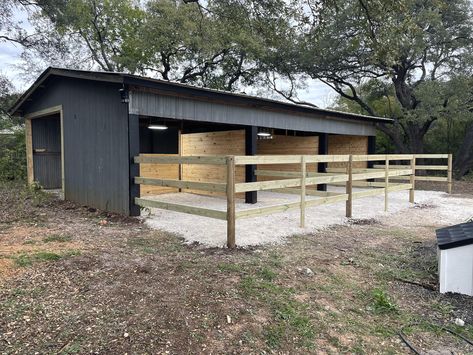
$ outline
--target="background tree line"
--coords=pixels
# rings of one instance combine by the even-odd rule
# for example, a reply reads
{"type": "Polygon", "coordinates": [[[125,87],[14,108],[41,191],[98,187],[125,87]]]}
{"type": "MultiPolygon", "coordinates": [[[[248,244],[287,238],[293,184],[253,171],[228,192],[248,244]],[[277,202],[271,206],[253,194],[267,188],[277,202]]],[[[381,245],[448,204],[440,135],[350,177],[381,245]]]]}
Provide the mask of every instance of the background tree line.
{"type": "Polygon", "coordinates": [[[473,100],[472,57],[473,35],[472,8],[469,0],[376,0],[198,0],[33,0],[0,0],[0,41],[9,41],[23,47],[24,73],[34,78],[48,65],[72,68],[121,71],[229,91],[241,91],[250,87],[257,88],[261,94],[283,97],[292,102],[313,105],[299,99],[297,94],[313,80],[320,80],[339,94],[333,108],[371,115],[387,116],[395,120],[393,125],[379,126],[378,149],[383,152],[454,152],[456,176],[463,176],[473,170],[473,100]],[[26,12],[33,29],[28,31],[13,16],[16,11],[26,12]]]}

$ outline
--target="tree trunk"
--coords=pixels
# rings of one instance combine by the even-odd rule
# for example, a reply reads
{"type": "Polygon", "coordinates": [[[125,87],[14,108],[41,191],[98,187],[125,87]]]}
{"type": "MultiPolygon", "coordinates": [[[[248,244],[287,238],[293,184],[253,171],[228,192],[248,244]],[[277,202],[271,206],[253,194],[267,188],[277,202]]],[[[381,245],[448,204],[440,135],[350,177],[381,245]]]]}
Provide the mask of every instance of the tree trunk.
{"type": "Polygon", "coordinates": [[[455,155],[454,169],[457,177],[461,177],[465,175],[473,169],[473,122],[467,128],[462,144],[455,155]]]}

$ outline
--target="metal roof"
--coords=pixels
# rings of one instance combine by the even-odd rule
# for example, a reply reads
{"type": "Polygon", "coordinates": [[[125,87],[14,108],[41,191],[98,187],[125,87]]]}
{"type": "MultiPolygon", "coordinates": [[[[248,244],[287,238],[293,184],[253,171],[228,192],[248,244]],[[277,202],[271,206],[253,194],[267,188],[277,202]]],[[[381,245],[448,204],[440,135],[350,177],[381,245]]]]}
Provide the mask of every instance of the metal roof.
{"type": "Polygon", "coordinates": [[[183,95],[197,100],[224,101],[231,104],[250,106],[261,109],[266,109],[304,114],[312,114],[323,115],[327,118],[340,118],[352,120],[376,122],[377,123],[392,123],[391,119],[387,118],[356,114],[332,110],[313,107],[254,96],[212,89],[198,87],[190,85],[145,77],[124,73],[91,71],[77,70],[49,67],[38,78],[31,86],[16,102],[9,111],[10,114],[15,115],[21,114],[21,107],[25,102],[49,77],[53,76],[119,83],[124,85],[156,89],[169,95],[176,96],[183,95]]]}

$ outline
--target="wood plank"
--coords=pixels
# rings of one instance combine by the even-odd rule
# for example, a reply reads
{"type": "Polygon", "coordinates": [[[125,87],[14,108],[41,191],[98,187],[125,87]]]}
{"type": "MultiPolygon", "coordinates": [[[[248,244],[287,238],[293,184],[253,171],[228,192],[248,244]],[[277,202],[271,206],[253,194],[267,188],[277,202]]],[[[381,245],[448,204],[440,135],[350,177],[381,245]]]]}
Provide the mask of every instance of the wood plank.
{"type": "Polygon", "coordinates": [[[409,201],[410,203],[414,203],[415,197],[415,184],[416,178],[415,174],[416,168],[416,159],[414,156],[411,161],[411,174],[409,178],[410,184],[411,184],[411,188],[409,191],[409,201]]]}
{"type": "Polygon", "coordinates": [[[415,158],[424,158],[437,159],[448,159],[448,154],[415,154],[415,158]]]}
{"type": "Polygon", "coordinates": [[[354,161],[385,161],[386,159],[393,160],[410,160],[412,159],[414,155],[410,154],[373,154],[369,155],[367,154],[365,155],[354,155],[353,158],[354,161]]]}
{"type": "Polygon", "coordinates": [[[389,184],[390,168],[389,159],[386,159],[385,164],[385,185],[384,190],[385,188],[385,196],[384,200],[385,208],[385,212],[389,211],[388,210],[388,190],[389,184]]]}
{"type": "MultiPolygon", "coordinates": [[[[368,147],[368,137],[364,136],[338,135],[330,135],[328,138],[328,155],[336,155],[365,154],[369,154],[368,147]]],[[[346,164],[340,162],[338,163],[329,163],[328,166],[330,168],[346,168],[346,164]]],[[[353,163],[353,169],[358,168],[367,168],[367,163],[363,161],[353,163]]]]}
{"type": "Polygon", "coordinates": [[[236,212],[236,219],[244,218],[261,216],[276,213],[282,212],[286,211],[290,209],[299,208],[300,206],[300,201],[296,202],[278,205],[273,206],[269,206],[251,209],[244,210],[236,212]]]}
{"type": "Polygon", "coordinates": [[[384,178],[385,173],[381,170],[377,171],[368,173],[353,173],[352,181],[371,179],[376,178],[384,178]]]}
{"type": "Polygon", "coordinates": [[[208,183],[200,182],[186,181],[170,179],[162,179],[142,177],[135,177],[135,183],[138,184],[159,186],[168,187],[172,187],[184,189],[194,189],[208,191],[218,191],[222,192],[226,191],[226,184],[222,183],[208,183]]]}
{"type": "Polygon", "coordinates": [[[236,248],[236,219],[235,196],[235,162],[233,156],[229,156],[227,159],[227,179],[226,183],[227,207],[227,211],[226,215],[227,219],[227,248],[236,248]]]}
{"type": "Polygon", "coordinates": [[[388,191],[391,192],[405,190],[409,190],[412,188],[412,184],[408,183],[406,184],[389,184],[388,191]]]}
{"type": "Polygon", "coordinates": [[[290,187],[300,186],[300,178],[296,178],[294,179],[276,180],[256,182],[244,183],[237,183],[235,186],[235,192],[258,191],[281,188],[290,187]]]}
{"type": "MultiPolygon", "coordinates": [[[[431,181],[444,182],[448,182],[448,181],[447,177],[440,177],[416,176],[415,179],[417,181],[431,181]]],[[[390,179],[395,180],[409,181],[410,179],[410,177],[406,176],[399,176],[397,177],[393,177],[390,179]]]]}
{"type": "MultiPolygon", "coordinates": [[[[353,181],[352,186],[355,187],[383,187],[385,186],[384,182],[380,182],[362,181],[353,181]]],[[[328,185],[339,186],[346,186],[346,183],[331,183],[328,185]]]]}
{"type": "Polygon", "coordinates": [[[192,206],[184,205],[154,200],[143,198],[135,198],[135,204],[136,204],[142,207],[156,208],[189,214],[197,215],[216,219],[225,220],[227,219],[227,214],[225,211],[221,211],[192,206]]]}
{"type": "Polygon", "coordinates": [[[352,191],[353,183],[353,176],[352,172],[353,166],[353,156],[350,155],[348,164],[347,165],[347,171],[348,179],[346,183],[346,193],[348,197],[346,201],[346,217],[351,219],[352,215],[353,195],[353,189],[352,191]]]}
{"type": "MultiPolygon", "coordinates": [[[[293,164],[300,163],[301,155],[257,155],[253,156],[235,156],[235,165],[262,164],[293,164]]],[[[306,158],[306,162],[309,163],[340,162],[344,162],[348,161],[348,155],[307,155],[306,158]]]]}
{"type": "Polygon", "coordinates": [[[305,227],[305,211],[306,203],[305,205],[306,189],[306,163],[305,156],[301,156],[301,195],[300,222],[300,227],[303,228],[305,227]]]}
{"type": "MultiPolygon", "coordinates": [[[[287,171],[265,170],[256,170],[254,174],[259,176],[278,177],[298,177],[300,176],[300,172],[292,171],[287,171]]],[[[306,172],[306,177],[326,176],[329,175],[339,175],[336,173],[328,173],[310,172],[306,172]]]]}
{"type": "Polygon", "coordinates": [[[32,184],[34,181],[33,153],[32,136],[32,128],[31,119],[26,118],[28,119],[25,119],[25,132],[26,146],[27,168],[27,180],[28,184],[32,184]]]}
{"type": "MultiPolygon", "coordinates": [[[[441,171],[448,170],[448,166],[438,165],[416,165],[416,170],[436,170],[441,171]]],[[[404,169],[409,168],[410,170],[410,165],[390,165],[389,169],[404,169]]],[[[384,169],[384,165],[374,165],[373,167],[375,168],[384,169]]]]}
{"type": "Polygon", "coordinates": [[[385,193],[385,188],[375,188],[373,189],[353,192],[353,199],[357,199],[371,196],[380,195],[385,193]]]}
{"type": "Polygon", "coordinates": [[[412,174],[412,170],[410,169],[395,169],[393,170],[389,170],[389,177],[401,176],[406,175],[410,175],[412,174]]]}
{"type": "Polygon", "coordinates": [[[134,163],[145,164],[195,164],[218,165],[225,165],[225,157],[217,156],[177,156],[179,155],[171,156],[167,156],[162,155],[158,156],[138,156],[134,158],[134,163]]]}
{"type": "Polygon", "coordinates": [[[453,166],[452,168],[453,162],[453,156],[454,155],[450,154],[448,156],[447,176],[447,193],[451,194],[452,192],[452,180],[453,182],[452,176],[453,166]]]}
{"type": "MultiPolygon", "coordinates": [[[[182,148],[182,156],[223,156],[242,155],[246,154],[246,147],[245,140],[246,134],[244,129],[239,130],[220,131],[212,132],[188,133],[181,134],[182,148]]],[[[227,177],[227,167],[224,165],[194,165],[184,164],[182,168],[182,180],[204,182],[226,183],[227,177]]],[[[235,169],[235,182],[245,182],[246,169],[242,166],[235,169]]],[[[189,192],[206,195],[218,195],[223,197],[226,193],[197,190],[188,190],[189,192]]],[[[243,198],[242,194],[236,197],[243,198]]]]}
{"type": "Polygon", "coordinates": [[[329,204],[346,201],[348,200],[348,194],[340,193],[332,196],[328,196],[317,199],[310,200],[306,201],[306,206],[311,206],[309,207],[316,206],[325,204],[329,204]]]}
{"type": "MultiPolygon", "coordinates": [[[[306,189],[306,195],[313,196],[327,197],[330,196],[337,196],[342,194],[338,192],[326,191],[312,190],[306,189]]],[[[295,194],[300,195],[301,191],[299,188],[283,188],[279,189],[275,189],[267,190],[278,193],[282,193],[295,194]]]]}
{"type": "MultiPolygon", "coordinates": [[[[361,168],[353,168],[352,171],[354,173],[358,173],[373,172],[377,171],[384,172],[384,167],[383,169],[365,168],[359,169],[361,168]]],[[[345,173],[346,171],[346,167],[342,168],[327,168],[327,172],[330,173],[345,173]]]]}
{"type": "MultiPolygon", "coordinates": [[[[140,177],[164,179],[179,180],[179,164],[139,164],[139,171],[140,177]]],[[[140,197],[170,193],[178,192],[180,190],[177,188],[156,186],[150,185],[140,185],[140,197]]],[[[163,156],[163,154],[140,154],[140,156],[163,156]]],[[[177,155],[171,154],[168,156],[175,156],[177,155]]]]}
{"type": "Polygon", "coordinates": [[[310,177],[306,179],[306,184],[309,185],[322,184],[326,184],[336,182],[343,182],[348,181],[348,177],[349,178],[347,174],[339,174],[335,175],[327,174],[322,174],[328,176],[322,176],[310,177]]]}

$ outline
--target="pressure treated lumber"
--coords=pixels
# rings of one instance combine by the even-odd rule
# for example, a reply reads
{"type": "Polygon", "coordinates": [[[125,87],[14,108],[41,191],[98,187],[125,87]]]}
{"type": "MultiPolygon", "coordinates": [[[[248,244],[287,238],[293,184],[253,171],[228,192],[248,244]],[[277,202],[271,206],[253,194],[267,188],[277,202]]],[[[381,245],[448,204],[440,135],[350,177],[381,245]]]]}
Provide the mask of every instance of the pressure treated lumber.
{"type": "Polygon", "coordinates": [[[346,201],[346,217],[351,219],[352,215],[353,195],[352,187],[353,181],[353,176],[352,172],[353,166],[353,156],[350,155],[349,160],[347,164],[347,171],[348,179],[346,183],[346,193],[348,197],[346,201]]]}
{"type": "Polygon", "coordinates": [[[199,182],[187,181],[168,179],[163,179],[140,177],[135,177],[135,183],[138,184],[159,186],[168,187],[172,187],[184,189],[194,189],[208,191],[217,191],[226,192],[226,184],[222,183],[211,183],[199,182]]]}
{"type": "Polygon", "coordinates": [[[236,232],[235,228],[236,226],[235,189],[235,160],[233,156],[226,157],[227,171],[227,181],[226,185],[227,201],[227,211],[226,215],[227,219],[227,248],[236,248],[236,232]]]}
{"type": "Polygon", "coordinates": [[[388,210],[388,195],[389,189],[388,191],[389,183],[389,178],[390,174],[389,167],[390,169],[389,163],[389,159],[386,159],[385,164],[385,186],[384,207],[385,212],[389,211],[388,210]]]}
{"type": "Polygon", "coordinates": [[[226,163],[225,157],[213,156],[137,156],[133,159],[135,163],[144,164],[198,164],[221,165],[225,165],[226,163]]]}
{"type": "Polygon", "coordinates": [[[142,207],[157,208],[162,209],[184,213],[196,215],[223,220],[227,220],[227,213],[223,211],[219,211],[200,207],[190,206],[161,201],[144,198],[135,198],[135,204],[136,204],[142,207]]]}
{"type": "Polygon", "coordinates": [[[447,180],[447,185],[448,183],[447,189],[447,191],[450,195],[452,192],[452,171],[453,159],[452,154],[450,154],[448,155],[447,180]]]}
{"type": "Polygon", "coordinates": [[[410,184],[412,185],[410,190],[409,191],[409,201],[410,203],[414,203],[415,198],[414,193],[415,195],[415,183],[416,175],[415,177],[416,165],[416,159],[414,156],[411,160],[411,167],[410,184]]]}
{"type": "Polygon", "coordinates": [[[306,189],[306,158],[303,154],[303,156],[301,156],[301,194],[300,221],[300,227],[303,228],[305,227],[305,211],[306,203],[305,205],[306,189]]]}

